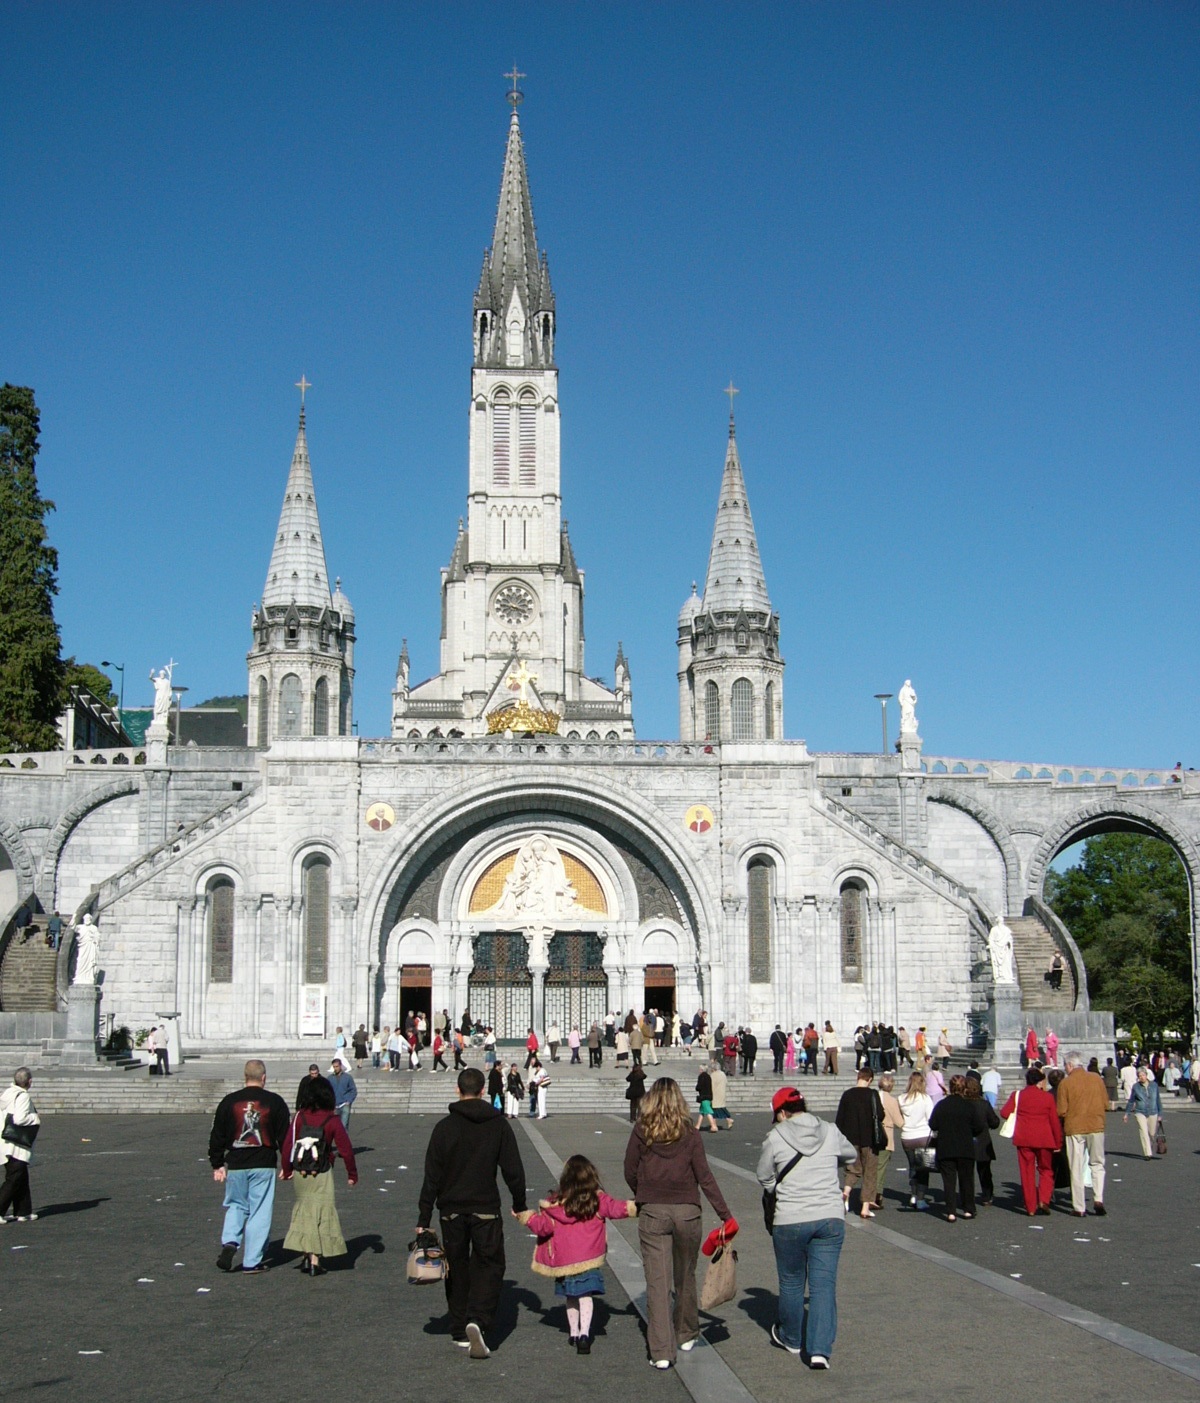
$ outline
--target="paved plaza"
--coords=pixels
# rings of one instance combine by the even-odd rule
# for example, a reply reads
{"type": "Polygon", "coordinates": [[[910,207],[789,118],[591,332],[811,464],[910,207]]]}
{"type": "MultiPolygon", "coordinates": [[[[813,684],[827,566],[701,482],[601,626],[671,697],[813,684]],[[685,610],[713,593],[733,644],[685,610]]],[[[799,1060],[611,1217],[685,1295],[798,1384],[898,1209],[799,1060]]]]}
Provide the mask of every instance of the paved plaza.
{"type": "MultiPolygon", "coordinates": [[[[351,1126],[363,1178],[352,1192],[338,1169],[338,1203],[351,1256],[315,1281],[300,1274],[281,1250],[293,1189],[279,1185],[267,1276],[245,1278],[216,1271],[222,1198],[206,1160],[208,1120],[196,1115],[56,1115],[46,1121],[32,1173],[37,1222],[0,1228],[0,1311],[4,1318],[5,1399],[287,1399],[352,1392],[359,1401],[473,1397],[534,1403],[582,1396],[775,1402],[812,1397],[856,1400],[949,1398],[987,1391],[987,1396],[1086,1396],[1091,1400],[1200,1400],[1200,1359],[1194,1355],[1200,1240],[1195,1184],[1200,1158],[1200,1113],[1169,1107],[1170,1154],[1160,1162],[1142,1162],[1133,1126],[1109,1117],[1109,1216],[1076,1221],[1061,1207],[1035,1225],[1015,1210],[1016,1164],[1011,1145],[998,1143],[997,1205],[955,1225],[906,1211],[905,1179],[893,1163],[886,1190],[888,1211],[869,1224],[851,1221],[839,1277],[840,1328],[831,1374],[814,1374],[767,1342],[777,1282],[751,1173],[768,1116],[740,1114],[733,1131],[705,1140],[719,1180],[740,1223],[739,1295],[704,1325],[709,1347],[681,1357],[679,1370],[657,1375],[646,1366],[635,1226],[611,1225],[607,1296],[597,1311],[597,1340],[590,1358],[567,1351],[562,1307],[530,1268],[531,1240],[515,1222],[508,1223],[508,1278],[491,1360],[473,1363],[449,1344],[440,1288],[410,1288],[403,1277],[431,1115],[356,1114],[351,1126]]],[[[620,1167],[628,1130],[617,1115],[598,1113],[519,1123],[531,1202],[553,1183],[558,1159],[574,1151],[591,1155],[611,1192],[624,1193],[620,1167]]]]}

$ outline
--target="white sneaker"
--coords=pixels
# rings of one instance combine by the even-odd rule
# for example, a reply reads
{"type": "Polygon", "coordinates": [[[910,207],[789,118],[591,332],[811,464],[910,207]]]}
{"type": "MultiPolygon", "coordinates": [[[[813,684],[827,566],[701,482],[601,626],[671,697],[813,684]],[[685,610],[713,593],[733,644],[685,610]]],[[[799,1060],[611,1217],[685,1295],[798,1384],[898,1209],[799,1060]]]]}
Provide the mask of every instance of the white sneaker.
{"type": "Polygon", "coordinates": [[[694,1337],[691,1339],[680,1343],[678,1347],[681,1351],[688,1352],[694,1349],[698,1342],[699,1337],[694,1337]]]}
{"type": "Polygon", "coordinates": [[[35,1213],[24,1216],[18,1216],[16,1219],[17,1222],[21,1222],[36,1221],[39,1216],[35,1213]]]}
{"type": "Polygon", "coordinates": [[[480,1326],[476,1323],[470,1322],[466,1327],[470,1358],[481,1360],[489,1357],[490,1351],[484,1340],[480,1326]]]}
{"type": "Polygon", "coordinates": [[[669,1370],[672,1366],[672,1362],[669,1360],[652,1360],[650,1362],[652,1367],[658,1370],[669,1370]]]}
{"type": "Polygon", "coordinates": [[[829,1360],[824,1355],[811,1355],[809,1361],[809,1367],[816,1370],[828,1370],[830,1367],[829,1360]]]}

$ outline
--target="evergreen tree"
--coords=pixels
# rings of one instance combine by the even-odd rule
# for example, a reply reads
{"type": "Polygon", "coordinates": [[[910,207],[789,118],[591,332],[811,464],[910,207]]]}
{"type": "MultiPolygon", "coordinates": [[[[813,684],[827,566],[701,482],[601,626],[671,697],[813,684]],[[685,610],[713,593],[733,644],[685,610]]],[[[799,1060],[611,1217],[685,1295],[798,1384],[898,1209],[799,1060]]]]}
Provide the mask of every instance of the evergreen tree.
{"type": "Polygon", "coordinates": [[[59,631],[53,615],[52,599],[57,590],[57,551],[48,544],[44,516],[54,505],[39,495],[36,475],[39,417],[32,389],[5,384],[0,387],[0,751],[56,749],[59,742],[56,724],[62,698],[63,680],[59,631]]]}

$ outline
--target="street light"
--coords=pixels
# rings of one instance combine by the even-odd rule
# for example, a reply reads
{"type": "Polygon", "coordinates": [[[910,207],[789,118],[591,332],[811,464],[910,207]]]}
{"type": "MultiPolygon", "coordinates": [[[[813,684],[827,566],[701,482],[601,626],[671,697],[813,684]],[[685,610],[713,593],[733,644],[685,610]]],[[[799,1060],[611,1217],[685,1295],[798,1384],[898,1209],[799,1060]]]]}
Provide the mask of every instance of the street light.
{"type": "Polygon", "coordinates": [[[120,685],[120,697],[118,715],[123,711],[123,701],[124,675],[125,667],[107,660],[102,660],[102,666],[106,668],[110,667],[117,671],[121,674],[120,685]]]}
{"type": "Polygon", "coordinates": [[[888,754],[887,702],[891,700],[894,694],[874,694],[876,700],[880,701],[881,707],[882,739],[883,755],[888,754]]]}

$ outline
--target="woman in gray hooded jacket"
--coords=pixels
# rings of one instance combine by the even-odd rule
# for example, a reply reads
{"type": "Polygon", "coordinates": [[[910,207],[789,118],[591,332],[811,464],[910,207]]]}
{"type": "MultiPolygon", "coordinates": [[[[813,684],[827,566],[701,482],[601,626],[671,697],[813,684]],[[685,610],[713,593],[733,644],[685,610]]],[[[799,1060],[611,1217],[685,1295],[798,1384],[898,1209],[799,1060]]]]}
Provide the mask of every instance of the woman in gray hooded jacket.
{"type": "Polygon", "coordinates": [[[772,1236],[779,1281],[778,1323],[771,1328],[772,1343],[804,1359],[812,1369],[828,1369],[837,1327],[836,1274],[845,1231],[843,1202],[839,1179],[839,1166],[856,1160],[857,1150],[837,1128],[806,1112],[804,1097],[796,1088],[783,1087],[772,1098],[774,1123],[763,1144],[756,1175],[765,1190],[775,1190],[776,1203],[772,1236]],[[807,1326],[803,1323],[806,1281],[809,1299],[807,1326]]]}

